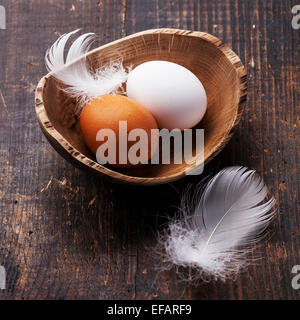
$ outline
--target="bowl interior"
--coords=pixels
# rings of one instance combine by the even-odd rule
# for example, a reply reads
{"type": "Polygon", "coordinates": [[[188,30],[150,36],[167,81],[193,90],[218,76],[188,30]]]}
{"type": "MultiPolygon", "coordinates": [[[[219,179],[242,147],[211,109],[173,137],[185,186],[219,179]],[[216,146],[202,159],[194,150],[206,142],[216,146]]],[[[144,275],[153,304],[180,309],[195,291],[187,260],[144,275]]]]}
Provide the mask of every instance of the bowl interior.
{"type": "MultiPolygon", "coordinates": [[[[125,66],[135,67],[144,62],[154,60],[164,60],[180,64],[194,73],[200,80],[204,86],[208,97],[208,108],[205,117],[195,128],[205,129],[205,144],[204,153],[206,162],[217,153],[226,140],[238,117],[240,96],[240,79],[236,68],[232,62],[217,45],[208,40],[204,36],[193,36],[170,33],[145,33],[141,35],[128,37],[94,50],[88,55],[88,62],[93,70],[113,60],[122,59],[125,66]]],[[[94,156],[89,150],[84,142],[79,126],[79,121],[74,117],[73,113],[75,102],[67,97],[58,87],[55,79],[51,76],[47,81],[43,91],[44,107],[53,126],[72,146],[89,159],[96,161],[94,156]]],[[[167,165],[143,165],[129,169],[111,168],[113,170],[129,176],[151,178],[165,177],[183,174],[188,167],[193,167],[194,165],[183,164],[179,165],[171,164],[167,165]]]]}

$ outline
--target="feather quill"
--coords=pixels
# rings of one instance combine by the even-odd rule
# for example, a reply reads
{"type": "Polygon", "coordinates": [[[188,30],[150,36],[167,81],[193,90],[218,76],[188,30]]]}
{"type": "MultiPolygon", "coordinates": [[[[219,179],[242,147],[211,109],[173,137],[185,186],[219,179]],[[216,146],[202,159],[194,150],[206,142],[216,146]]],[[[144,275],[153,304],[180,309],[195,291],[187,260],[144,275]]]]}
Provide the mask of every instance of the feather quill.
{"type": "Polygon", "coordinates": [[[123,83],[127,81],[128,73],[123,66],[122,61],[114,61],[92,72],[89,68],[86,62],[86,55],[90,48],[92,42],[95,38],[95,33],[87,33],[80,36],[74,41],[69,50],[66,59],[64,57],[66,46],[70,38],[79,31],[79,29],[63,35],[47,50],[45,57],[45,63],[48,71],[59,81],[67,86],[61,90],[66,92],[70,97],[76,99],[79,111],[88,103],[92,100],[106,94],[115,94],[121,92],[123,83]]]}
{"type": "Polygon", "coordinates": [[[170,223],[160,239],[165,250],[165,262],[184,267],[191,267],[196,269],[196,277],[205,280],[213,278],[223,280],[234,276],[242,269],[252,263],[247,255],[253,250],[251,246],[261,240],[268,225],[275,214],[273,196],[267,200],[268,190],[260,177],[255,171],[242,167],[229,167],[221,171],[204,186],[199,184],[193,193],[189,189],[182,200],[180,217],[170,223]]]}

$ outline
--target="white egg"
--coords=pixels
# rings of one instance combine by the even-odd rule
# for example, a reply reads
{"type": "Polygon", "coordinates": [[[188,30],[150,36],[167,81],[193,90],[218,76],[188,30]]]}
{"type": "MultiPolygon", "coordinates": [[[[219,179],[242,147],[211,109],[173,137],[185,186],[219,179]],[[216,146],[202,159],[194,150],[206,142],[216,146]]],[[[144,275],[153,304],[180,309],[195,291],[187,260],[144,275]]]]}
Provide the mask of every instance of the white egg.
{"type": "Polygon", "coordinates": [[[180,65],[165,61],[150,61],[140,65],[130,72],[127,83],[127,93],[128,97],[138,102],[148,109],[157,120],[159,128],[164,128],[171,130],[177,128],[181,130],[191,128],[198,124],[205,114],[207,107],[207,98],[205,90],[201,82],[191,71],[180,65]]]}

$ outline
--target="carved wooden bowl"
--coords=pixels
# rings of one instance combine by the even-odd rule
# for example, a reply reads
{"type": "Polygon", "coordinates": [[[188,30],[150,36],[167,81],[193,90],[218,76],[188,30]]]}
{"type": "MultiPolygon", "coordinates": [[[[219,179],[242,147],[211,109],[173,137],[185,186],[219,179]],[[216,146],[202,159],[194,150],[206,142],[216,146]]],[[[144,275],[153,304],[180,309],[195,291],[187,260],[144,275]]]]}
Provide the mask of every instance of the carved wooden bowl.
{"type": "MultiPolygon", "coordinates": [[[[92,68],[97,68],[112,60],[122,59],[125,66],[136,66],[144,62],[152,60],[165,60],[182,65],[193,72],[204,85],[208,98],[208,107],[205,118],[195,127],[205,129],[204,161],[205,165],[219,153],[229,140],[235,127],[239,122],[247,96],[247,79],[245,69],[238,56],[228,47],[215,37],[209,34],[201,32],[172,29],[154,29],[135,34],[102,46],[88,53],[87,60],[92,68]]],[[[128,169],[115,168],[98,164],[95,157],[86,146],[81,133],[78,120],[73,116],[74,101],[70,100],[58,87],[55,79],[49,74],[40,80],[36,90],[35,107],[39,123],[44,134],[56,151],[77,167],[85,169],[100,177],[105,177],[116,182],[128,184],[143,185],[155,185],[171,182],[183,178],[186,174],[187,169],[195,167],[196,163],[190,164],[141,165],[128,169]]]]}

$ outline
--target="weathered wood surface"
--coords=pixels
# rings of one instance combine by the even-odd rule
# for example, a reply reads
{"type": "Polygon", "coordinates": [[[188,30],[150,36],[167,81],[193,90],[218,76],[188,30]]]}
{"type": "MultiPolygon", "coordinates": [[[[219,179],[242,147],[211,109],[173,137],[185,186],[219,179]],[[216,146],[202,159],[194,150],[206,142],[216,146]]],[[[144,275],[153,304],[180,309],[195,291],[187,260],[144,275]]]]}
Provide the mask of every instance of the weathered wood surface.
{"type": "Polygon", "coordinates": [[[201,0],[197,1],[137,0],[100,1],[96,0],[2,0],[0,4],[7,8],[7,30],[0,30],[0,265],[5,265],[7,272],[7,290],[0,292],[0,299],[255,299],[299,299],[300,292],[292,289],[292,266],[300,264],[299,158],[300,100],[299,94],[300,30],[293,30],[291,9],[298,1],[284,0],[201,0]],[[214,34],[235,50],[247,66],[249,81],[249,99],[241,122],[234,137],[226,148],[205,170],[206,175],[228,165],[245,165],[256,169],[264,178],[278,202],[279,212],[271,228],[272,237],[263,243],[260,254],[266,258],[231,281],[224,283],[216,282],[190,287],[179,282],[174,270],[158,273],[156,269],[161,264],[152,255],[152,248],[156,245],[155,234],[166,221],[165,216],[174,212],[179,200],[179,193],[189,183],[196,183],[200,177],[191,178],[169,185],[141,189],[116,185],[92,177],[74,168],[54,151],[43,136],[37,122],[34,107],[34,87],[45,72],[43,57],[46,48],[61,34],[79,28],[99,34],[99,44],[103,44],[135,32],[151,28],[166,27],[199,30],[214,34]]]}

